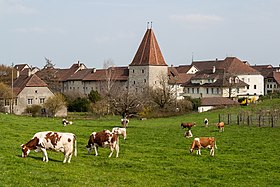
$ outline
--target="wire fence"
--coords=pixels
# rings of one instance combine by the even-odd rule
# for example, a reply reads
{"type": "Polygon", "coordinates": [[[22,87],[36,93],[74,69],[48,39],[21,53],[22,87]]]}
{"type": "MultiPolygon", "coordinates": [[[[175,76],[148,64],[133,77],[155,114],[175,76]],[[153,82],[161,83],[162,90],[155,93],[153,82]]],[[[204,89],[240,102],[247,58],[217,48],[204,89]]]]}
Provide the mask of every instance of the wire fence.
{"type": "Polygon", "coordinates": [[[219,117],[219,122],[222,121],[226,124],[229,125],[245,125],[249,126],[268,127],[280,127],[280,110],[261,110],[263,111],[253,112],[243,112],[232,114],[233,113],[223,114],[219,114],[218,119],[219,117]]]}

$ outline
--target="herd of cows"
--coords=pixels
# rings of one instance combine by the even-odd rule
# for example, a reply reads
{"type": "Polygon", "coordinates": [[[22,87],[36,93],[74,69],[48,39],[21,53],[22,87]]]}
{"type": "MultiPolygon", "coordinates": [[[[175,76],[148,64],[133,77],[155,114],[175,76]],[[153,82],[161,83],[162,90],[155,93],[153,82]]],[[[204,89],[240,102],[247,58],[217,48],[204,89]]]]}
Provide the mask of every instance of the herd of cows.
{"type": "MultiPolygon", "coordinates": [[[[43,161],[48,162],[47,150],[52,150],[57,152],[61,152],[64,154],[64,158],[63,163],[70,163],[73,155],[77,157],[77,144],[76,135],[72,133],[67,133],[48,131],[36,133],[31,140],[26,143],[21,145],[22,151],[22,157],[26,158],[32,149],[36,152],[42,152],[43,156],[43,161]]],[[[121,134],[125,140],[126,138],[126,128],[129,122],[127,118],[121,119],[121,120],[122,127],[113,127],[112,131],[108,130],[104,130],[99,132],[92,132],[89,138],[86,148],[89,155],[94,149],[95,153],[95,156],[98,156],[98,147],[106,147],[110,148],[110,152],[109,156],[110,158],[115,150],[117,158],[119,154],[119,137],[121,134]]],[[[217,149],[216,145],[216,141],[214,137],[200,137],[198,138],[194,138],[190,148],[190,153],[197,149],[197,155],[201,155],[201,148],[210,148],[210,155],[214,157],[214,149],[217,149]]],[[[181,127],[188,130],[183,135],[188,138],[193,137],[191,130],[192,127],[195,126],[195,123],[182,123],[181,127]]],[[[224,132],[224,122],[218,122],[217,126],[220,132],[224,132]]],[[[61,123],[65,126],[73,123],[63,119],[61,123]]],[[[205,119],[205,126],[208,127],[208,119],[205,119]]]]}
{"type": "MultiPolygon", "coordinates": [[[[190,148],[190,153],[191,153],[195,150],[197,150],[197,154],[200,155],[201,155],[201,148],[209,148],[210,150],[210,155],[213,156],[214,156],[214,151],[215,147],[217,149],[215,137],[197,137],[199,138],[194,138],[190,148]]],[[[186,123],[181,123],[181,127],[184,129],[187,128],[187,130],[184,134],[184,135],[186,138],[190,138],[194,136],[193,135],[191,131],[191,128],[196,125],[195,122],[190,122],[186,123]]],[[[224,122],[220,122],[216,124],[219,130],[219,132],[223,132],[224,130],[224,122]]],[[[205,127],[208,127],[208,120],[206,117],[204,121],[205,127]]]]}

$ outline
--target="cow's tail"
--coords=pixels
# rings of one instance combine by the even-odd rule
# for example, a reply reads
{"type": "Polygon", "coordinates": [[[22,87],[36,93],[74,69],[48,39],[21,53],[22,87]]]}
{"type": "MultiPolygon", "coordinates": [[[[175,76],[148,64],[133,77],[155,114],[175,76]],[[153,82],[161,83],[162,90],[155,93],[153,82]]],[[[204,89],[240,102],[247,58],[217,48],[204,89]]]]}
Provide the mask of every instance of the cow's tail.
{"type": "Polygon", "coordinates": [[[75,135],[75,137],[74,140],[75,138],[74,143],[74,156],[77,156],[77,140],[75,135]]]}

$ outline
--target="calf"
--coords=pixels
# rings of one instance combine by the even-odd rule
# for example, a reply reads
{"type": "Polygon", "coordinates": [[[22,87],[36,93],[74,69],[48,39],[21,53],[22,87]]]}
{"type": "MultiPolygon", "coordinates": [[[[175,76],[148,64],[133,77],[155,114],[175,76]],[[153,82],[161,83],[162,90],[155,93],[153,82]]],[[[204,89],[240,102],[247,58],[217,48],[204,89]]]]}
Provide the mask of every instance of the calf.
{"type": "Polygon", "coordinates": [[[126,128],[129,122],[129,119],[125,118],[123,118],[122,120],[121,118],[121,123],[123,128],[126,128]]]}
{"type": "Polygon", "coordinates": [[[118,134],[118,135],[122,135],[125,140],[126,138],[126,128],[114,127],[112,130],[112,132],[114,132],[118,134]]]}
{"type": "Polygon", "coordinates": [[[185,132],[184,135],[187,139],[188,138],[193,137],[193,135],[191,131],[192,130],[189,130],[185,132]]]}
{"type": "Polygon", "coordinates": [[[189,122],[185,123],[181,123],[181,126],[184,130],[184,128],[188,128],[189,131],[193,126],[196,126],[196,123],[195,122],[191,123],[193,122],[189,122]]]}
{"type": "Polygon", "coordinates": [[[219,130],[219,132],[224,132],[224,122],[220,122],[216,124],[218,125],[217,126],[219,130]]]}
{"type": "Polygon", "coordinates": [[[108,130],[102,130],[104,131],[97,132],[93,132],[90,136],[88,141],[88,145],[86,147],[88,151],[88,154],[90,154],[93,148],[95,152],[95,156],[98,156],[98,147],[104,147],[102,148],[109,147],[111,151],[111,152],[109,155],[109,159],[112,155],[114,150],[116,150],[116,157],[118,157],[119,153],[119,142],[118,140],[119,138],[117,133],[112,133],[108,130]]]}
{"type": "Polygon", "coordinates": [[[43,155],[43,161],[48,162],[48,157],[46,149],[47,150],[52,150],[58,152],[63,152],[65,156],[64,157],[63,163],[67,163],[66,162],[70,163],[73,153],[74,151],[74,155],[77,156],[77,144],[76,137],[74,134],[70,133],[65,133],[48,131],[46,132],[40,132],[36,133],[30,141],[25,144],[21,144],[22,152],[22,157],[26,158],[30,152],[30,150],[35,150],[35,152],[37,152],[42,151],[43,155]]]}
{"type": "Polygon", "coordinates": [[[214,156],[214,148],[216,148],[217,150],[215,138],[213,137],[201,137],[199,138],[195,138],[192,143],[190,150],[190,154],[191,153],[195,150],[197,150],[197,154],[200,155],[201,155],[201,148],[210,148],[210,155],[213,156],[214,156]]]}
{"type": "Polygon", "coordinates": [[[71,124],[72,124],[72,121],[69,121],[65,119],[64,120],[63,118],[62,123],[64,126],[71,124]]]}
{"type": "Polygon", "coordinates": [[[206,118],[204,120],[205,127],[208,127],[209,120],[206,118]]]}

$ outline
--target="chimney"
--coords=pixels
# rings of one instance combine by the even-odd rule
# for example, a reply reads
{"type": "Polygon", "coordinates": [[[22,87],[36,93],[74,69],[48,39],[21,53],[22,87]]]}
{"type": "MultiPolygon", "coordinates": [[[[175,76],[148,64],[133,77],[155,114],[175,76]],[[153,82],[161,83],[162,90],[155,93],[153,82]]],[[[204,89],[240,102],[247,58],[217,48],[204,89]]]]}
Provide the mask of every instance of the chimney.
{"type": "Polygon", "coordinates": [[[19,70],[18,69],[18,65],[16,68],[16,78],[18,78],[20,74],[19,70]]]}
{"type": "Polygon", "coordinates": [[[31,71],[29,67],[28,70],[28,77],[31,76],[31,71]]]}
{"type": "Polygon", "coordinates": [[[215,66],[213,66],[212,73],[215,73],[216,69],[215,66]]]}
{"type": "Polygon", "coordinates": [[[96,68],[93,68],[91,72],[91,73],[95,73],[96,72],[96,68]]]}
{"type": "Polygon", "coordinates": [[[80,61],[78,59],[78,67],[80,67],[80,61]]]}

